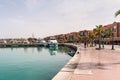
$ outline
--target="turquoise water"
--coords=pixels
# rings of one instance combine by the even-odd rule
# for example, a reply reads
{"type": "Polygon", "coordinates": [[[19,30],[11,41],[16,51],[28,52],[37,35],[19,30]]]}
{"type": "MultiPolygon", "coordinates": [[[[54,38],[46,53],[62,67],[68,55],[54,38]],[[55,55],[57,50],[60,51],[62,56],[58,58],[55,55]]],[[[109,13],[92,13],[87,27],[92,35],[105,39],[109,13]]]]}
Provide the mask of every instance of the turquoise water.
{"type": "Polygon", "coordinates": [[[66,47],[59,47],[57,50],[45,48],[39,47],[30,47],[28,48],[0,48],[0,80],[51,80],[64,65],[70,60],[71,56],[70,57],[67,53],[70,49],[66,47]]]}

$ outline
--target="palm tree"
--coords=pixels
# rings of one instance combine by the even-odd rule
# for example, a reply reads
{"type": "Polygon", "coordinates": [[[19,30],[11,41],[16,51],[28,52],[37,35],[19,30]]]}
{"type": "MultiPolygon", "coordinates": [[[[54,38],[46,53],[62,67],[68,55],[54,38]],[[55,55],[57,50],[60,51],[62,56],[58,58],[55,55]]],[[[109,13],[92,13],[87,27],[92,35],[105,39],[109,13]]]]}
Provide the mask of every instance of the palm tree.
{"type": "Polygon", "coordinates": [[[72,40],[76,43],[78,43],[81,39],[80,35],[78,34],[76,35],[74,35],[74,40],[72,40]]]}
{"type": "Polygon", "coordinates": [[[79,41],[77,36],[73,35],[73,42],[76,43],[79,41]]]}
{"type": "Polygon", "coordinates": [[[73,38],[74,38],[72,34],[69,34],[67,37],[67,42],[72,43],[73,42],[73,38]]]}
{"type": "Polygon", "coordinates": [[[98,25],[98,27],[96,24],[96,36],[98,37],[99,41],[99,49],[101,49],[101,37],[103,32],[102,28],[103,26],[102,25],[98,25]]]}
{"type": "Polygon", "coordinates": [[[88,35],[84,35],[83,37],[84,43],[84,45],[85,49],[87,45],[88,47],[88,42],[89,36],[88,35]]]}
{"type": "Polygon", "coordinates": [[[106,39],[107,38],[112,38],[112,29],[110,28],[111,29],[107,29],[105,32],[106,39]]]}
{"type": "Polygon", "coordinates": [[[119,10],[115,13],[115,17],[118,17],[116,16],[120,15],[120,10],[119,10]]]}
{"type": "Polygon", "coordinates": [[[78,42],[80,43],[82,39],[82,37],[78,34],[77,38],[78,36],[78,42]]]}
{"type": "Polygon", "coordinates": [[[97,33],[97,29],[95,29],[97,28],[93,29],[93,31],[95,42],[95,47],[97,43],[97,41],[96,43],[97,33]]]}
{"type": "MultiPolygon", "coordinates": [[[[97,37],[99,41],[99,48],[97,49],[101,50],[101,41],[103,34],[104,36],[104,31],[102,30],[103,26],[101,25],[96,25],[96,27],[93,31],[95,35],[96,39],[97,37]]],[[[100,58],[100,53],[98,53],[98,62],[97,66],[100,67],[102,66],[102,64],[100,60],[101,56],[100,58]]]]}
{"type": "Polygon", "coordinates": [[[90,46],[93,46],[93,40],[94,40],[96,36],[93,30],[89,35],[90,42],[92,45],[90,46]]]}
{"type": "Polygon", "coordinates": [[[111,37],[112,39],[112,29],[110,27],[108,30],[107,28],[104,32],[105,38],[105,42],[108,42],[111,37]],[[107,40],[107,38],[108,38],[108,39],[107,40]]]}

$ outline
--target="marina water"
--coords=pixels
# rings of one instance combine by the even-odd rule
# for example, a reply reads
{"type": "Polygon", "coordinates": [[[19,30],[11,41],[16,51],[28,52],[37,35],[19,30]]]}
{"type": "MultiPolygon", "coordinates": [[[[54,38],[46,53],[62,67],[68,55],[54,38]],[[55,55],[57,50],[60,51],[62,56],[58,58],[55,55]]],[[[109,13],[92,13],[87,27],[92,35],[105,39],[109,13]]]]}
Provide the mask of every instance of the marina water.
{"type": "Polygon", "coordinates": [[[59,71],[71,58],[71,56],[66,53],[72,49],[65,47],[58,47],[58,49],[52,49],[41,47],[19,47],[15,48],[0,48],[0,80],[51,80],[59,71]]]}

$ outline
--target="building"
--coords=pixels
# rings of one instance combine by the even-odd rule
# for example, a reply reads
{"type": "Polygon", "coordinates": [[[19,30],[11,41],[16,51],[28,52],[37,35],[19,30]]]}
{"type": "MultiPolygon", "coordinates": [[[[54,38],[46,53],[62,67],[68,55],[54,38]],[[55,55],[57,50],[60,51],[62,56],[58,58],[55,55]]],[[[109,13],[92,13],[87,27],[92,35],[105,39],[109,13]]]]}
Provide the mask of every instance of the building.
{"type": "MultiPolygon", "coordinates": [[[[115,44],[120,44],[120,22],[114,22],[114,23],[103,26],[103,29],[106,33],[107,30],[111,29],[114,37],[114,40],[115,44]]],[[[112,42],[112,38],[109,38],[105,37],[105,41],[107,41],[112,42]]]]}
{"type": "Polygon", "coordinates": [[[67,42],[78,42],[79,40],[79,33],[77,32],[72,32],[67,34],[66,33],[67,42]]]}
{"type": "Polygon", "coordinates": [[[86,36],[90,34],[91,32],[91,30],[81,30],[83,31],[79,31],[80,36],[86,36]]]}
{"type": "Polygon", "coordinates": [[[59,44],[60,43],[65,43],[66,41],[66,34],[62,34],[58,35],[55,35],[55,37],[59,44]]]}

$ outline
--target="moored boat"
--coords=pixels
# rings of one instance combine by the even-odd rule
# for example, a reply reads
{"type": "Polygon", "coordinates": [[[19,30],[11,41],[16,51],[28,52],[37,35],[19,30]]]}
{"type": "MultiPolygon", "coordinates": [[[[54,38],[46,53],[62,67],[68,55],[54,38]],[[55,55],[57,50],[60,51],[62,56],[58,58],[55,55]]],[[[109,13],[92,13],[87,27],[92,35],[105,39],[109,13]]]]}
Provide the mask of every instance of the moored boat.
{"type": "Polygon", "coordinates": [[[49,47],[57,47],[58,45],[57,40],[53,39],[51,40],[49,40],[48,45],[49,43],[49,47]]]}

